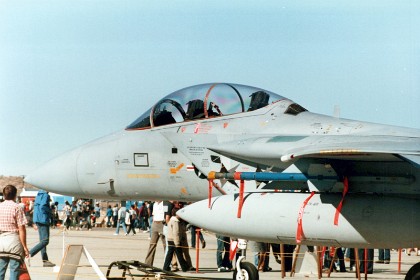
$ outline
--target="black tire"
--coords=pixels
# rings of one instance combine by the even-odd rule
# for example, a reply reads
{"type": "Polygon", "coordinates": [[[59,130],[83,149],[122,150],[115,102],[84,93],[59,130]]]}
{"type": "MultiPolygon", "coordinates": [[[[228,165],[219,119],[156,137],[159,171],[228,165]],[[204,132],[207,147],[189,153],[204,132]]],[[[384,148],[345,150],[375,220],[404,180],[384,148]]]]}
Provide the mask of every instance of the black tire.
{"type": "Polygon", "coordinates": [[[410,268],[406,275],[405,280],[420,280],[420,262],[410,268]]]}
{"type": "MultiPolygon", "coordinates": [[[[242,273],[245,275],[245,280],[259,280],[259,275],[258,271],[254,265],[248,262],[241,262],[240,264],[242,273]]],[[[237,275],[237,271],[235,268],[233,275],[233,279],[236,280],[237,275]]]]}

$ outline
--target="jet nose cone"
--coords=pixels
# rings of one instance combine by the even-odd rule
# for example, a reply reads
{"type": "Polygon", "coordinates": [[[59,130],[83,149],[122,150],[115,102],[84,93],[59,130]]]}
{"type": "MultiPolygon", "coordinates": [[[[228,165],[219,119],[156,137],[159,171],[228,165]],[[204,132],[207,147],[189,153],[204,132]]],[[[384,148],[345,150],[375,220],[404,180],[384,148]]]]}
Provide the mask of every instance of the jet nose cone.
{"type": "Polygon", "coordinates": [[[82,149],[78,148],[62,155],[47,162],[25,177],[25,182],[33,185],[38,188],[60,194],[74,195],[76,193],[81,193],[81,190],[79,186],[77,175],[77,159],[82,149]]]}

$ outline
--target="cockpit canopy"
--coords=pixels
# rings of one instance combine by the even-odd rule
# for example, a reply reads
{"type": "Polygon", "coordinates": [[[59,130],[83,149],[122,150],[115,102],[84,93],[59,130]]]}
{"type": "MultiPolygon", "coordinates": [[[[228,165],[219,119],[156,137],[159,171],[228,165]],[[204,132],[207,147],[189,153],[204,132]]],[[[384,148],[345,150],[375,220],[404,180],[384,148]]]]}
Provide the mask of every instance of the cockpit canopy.
{"type": "MultiPolygon", "coordinates": [[[[162,99],[127,127],[127,129],[143,129],[194,120],[211,118],[239,113],[256,110],[266,106],[272,103],[285,98],[281,96],[268,91],[253,87],[235,84],[217,83],[192,86],[182,89],[172,93],[162,99]]],[[[306,110],[295,103],[304,111],[306,110]]]]}

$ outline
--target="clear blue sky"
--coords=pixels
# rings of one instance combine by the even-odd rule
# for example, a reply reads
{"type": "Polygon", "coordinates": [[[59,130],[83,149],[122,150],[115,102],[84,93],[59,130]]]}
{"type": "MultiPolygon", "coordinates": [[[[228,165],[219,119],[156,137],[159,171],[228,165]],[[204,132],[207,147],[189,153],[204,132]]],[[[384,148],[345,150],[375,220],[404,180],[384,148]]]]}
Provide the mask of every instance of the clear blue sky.
{"type": "Polygon", "coordinates": [[[72,148],[125,127],[162,97],[178,89],[191,85],[208,82],[230,82],[257,86],[280,94],[297,102],[311,111],[331,115],[335,104],[341,106],[341,117],[397,125],[420,128],[420,1],[190,1],[140,1],[77,1],[33,1],[5,0],[0,2],[0,175],[26,175],[40,164],[72,148]]]}

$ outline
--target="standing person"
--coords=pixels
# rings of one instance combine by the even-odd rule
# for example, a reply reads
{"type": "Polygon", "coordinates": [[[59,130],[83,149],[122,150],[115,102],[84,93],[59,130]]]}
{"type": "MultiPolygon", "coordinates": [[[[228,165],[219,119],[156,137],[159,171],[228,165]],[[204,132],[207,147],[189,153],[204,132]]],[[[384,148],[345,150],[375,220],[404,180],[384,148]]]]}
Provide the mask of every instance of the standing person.
{"type": "Polygon", "coordinates": [[[101,209],[99,203],[96,203],[95,207],[94,208],[95,225],[96,227],[96,222],[98,221],[100,217],[100,213],[101,209]]]}
{"type": "MultiPolygon", "coordinates": [[[[193,267],[189,251],[189,247],[187,235],[187,222],[184,220],[180,219],[179,229],[180,233],[180,245],[182,249],[183,256],[188,266],[188,270],[192,271],[197,270],[193,267]]],[[[184,203],[180,203],[178,204],[180,209],[184,207],[184,203]]]]}
{"type": "Polygon", "coordinates": [[[96,217],[95,210],[92,209],[90,213],[90,219],[91,225],[92,227],[96,226],[96,217]]]}
{"type": "Polygon", "coordinates": [[[225,236],[217,235],[216,234],[217,242],[217,246],[216,257],[218,269],[219,272],[226,272],[231,270],[232,268],[232,264],[230,260],[229,261],[230,243],[230,238],[225,236]]]}
{"type": "MultiPolygon", "coordinates": [[[[196,248],[196,230],[199,229],[199,228],[193,225],[190,225],[191,239],[191,246],[192,248],[196,248]]],[[[202,250],[203,249],[206,247],[206,243],[203,235],[201,231],[199,231],[199,238],[201,242],[202,246],[202,250]]]]}
{"type": "Polygon", "coordinates": [[[341,247],[327,247],[327,248],[324,255],[324,263],[323,267],[328,270],[331,266],[331,262],[335,255],[337,257],[332,266],[333,271],[346,272],[345,262],[344,258],[344,254],[341,247]]]}
{"type": "Polygon", "coordinates": [[[76,230],[80,230],[80,221],[81,215],[80,208],[81,210],[79,203],[75,201],[73,201],[72,204],[72,220],[73,226],[74,226],[76,230]]]}
{"type": "Polygon", "coordinates": [[[172,261],[174,254],[175,253],[181,266],[183,272],[188,271],[190,267],[188,265],[185,259],[184,259],[180,241],[181,241],[181,230],[184,230],[185,235],[185,227],[180,226],[180,218],[176,214],[179,208],[173,208],[171,217],[168,224],[166,239],[168,243],[168,250],[165,259],[164,263],[163,270],[170,271],[170,265],[172,261]]]}
{"type": "Polygon", "coordinates": [[[113,214],[113,227],[115,228],[117,227],[118,219],[118,204],[114,204],[116,205],[112,208],[113,214]]]}
{"type": "Polygon", "coordinates": [[[260,271],[265,271],[263,272],[269,271],[273,270],[271,269],[273,268],[269,267],[269,262],[270,248],[269,243],[260,242],[256,242],[256,246],[258,250],[258,256],[257,269],[260,271]]]}
{"type": "Polygon", "coordinates": [[[355,271],[356,269],[355,251],[355,249],[353,248],[346,248],[345,258],[348,259],[350,263],[349,268],[350,271],[355,271]]]}
{"type": "Polygon", "coordinates": [[[86,224],[88,230],[91,231],[92,229],[91,218],[91,214],[93,210],[89,200],[86,200],[83,206],[83,213],[82,211],[83,218],[86,224]]]}
{"type": "MultiPolygon", "coordinates": [[[[293,253],[296,246],[297,245],[285,244],[284,245],[284,262],[285,272],[289,272],[292,270],[293,260],[293,253]]],[[[279,249],[278,252],[280,251],[279,249]]]]}
{"type": "Polygon", "coordinates": [[[34,211],[33,218],[34,226],[35,230],[38,230],[40,242],[36,245],[30,250],[30,256],[32,257],[36,255],[40,250],[44,268],[45,267],[53,267],[56,265],[49,261],[46,248],[49,243],[50,229],[50,225],[51,209],[49,205],[50,200],[50,195],[45,190],[40,190],[37,195],[34,205],[34,211]]]}
{"type": "Polygon", "coordinates": [[[378,249],[378,260],[374,262],[377,263],[382,263],[389,264],[390,262],[390,249],[378,249]]]}
{"type": "Polygon", "coordinates": [[[75,226],[75,217],[77,214],[77,201],[73,200],[70,206],[71,210],[71,228],[73,229],[75,226]]]}
{"type": "Polygon", "coordinates": [[[107,218],[107,227],[111,227],[112,226],[112,222],[110,221],[112,221],[113,213],[111,206],[112,205],[108,205],[106,214],[107,218]]]}
{"type": "Polygon", "coordinates": [[[14,201],[16,199],[17,191],[16,187],[12,185],[7,185],[3,190],[3,196],[5,201],[0,204],[0,279],[4,279],[7,268],[10,263],[10,280],[18,280],[19,274],[20,262],[22,262],[25,257],[29,257],[29,253],[26,242],[26,227],[27,221],[23,211],[14,201]]]}
{"type": "Polygon", "coordinates": [[[118,211],[117,217],[118,217],[116,232],[115,231],[114,235],[119,235],[119,231],[120,225],[122,226],[125,233],[127,236],[127,230],[125,221],[126,213],[126,208],[125,206],[121,206],[118,211]]]}
{"type": "Polygon", "coordinates": [[[137,234],[136,233],[135,228],[135,221],[137,216],[136,213],[135,209],[135,205],[133,204],[130,209],[126,215],[128,214],[129,216],[129,222],[130,222],[128,230],[126,234],[127,235],[129,234],[131,230],[133,231],[133,235],[137,234]]]}
{"type": "Polygon", "coordinates": [[[157,243],[160,238],[164,247],[164,251],[166,250],[165,237],[163,234],[163,225],[165,221],[165,216],[164,205],[163,201],[156,201],[153,205],[153,213],[152,211],[153,219],[153,223],[151,229],[151,237],[148,252],[145,261],[146,265],[153,266],[157,243]]]}
{"type": "Polygon", "coordinates": [[[336,250],[336,255],[338,259],[339,269],[340,272],[347,272],[346,270],[344,254],[343,249],[341,247],[337,247],[336,250]]]}
{"type": "Polygon", "coordinates": [[[365,273],[365,269],[368,275],[373,273],[374,253],[374,249],[358,249],[359,259],[359,265],[360,273],[365,273]],[[367,257],[366,259],[365,256],[365,250],[367,250],[367,257]],[[366,260],[367,264],[366,269],[365,267],[365,258],[366,260]]]}
{"type": "Polygon", "coordinates": [[[140,213],[141,216],[143,220],[143,230],[147,232],[149,232],[150,225],[149,224],[149,215],[148,211],[149,207],[149,202],[147,201],[145,201],[143,205],[143,207],[140,213]]]}
{"type": "Polygon", "coordinates": [[[30,207],[29,209],[30,205],[30,201],[26,201],[25,205],[25,209],[24,213],[27,221],[27,226],[30,226],[30,207]]]}
{"type": "Polygon", "coordinates": [[[32,226],[32,225],[33,221],[32,223],[33,211],[34,202],[35,201],[31,200],[29,202],[29,213],[28,226],[32,226]]]}
{"type": "Polygon", "coordinates": [[[148,206],[148,211],[149,221],[149,225],[150,229],[149,230],[149,240],[151,237],[152,233],[153,217],[153,205],[155,204],[150,202],[148,206]]]}
{"type": "MultiPolygon", "coordinates": [[[[168,229],[168,225],[170,220],[172,216],[172,211],[175,207],[175,205],[178,205],[178,202],[174,201],[164,201],[164,207],[165,215],[164,213],[165,219],[165,220],[163,228],[163,233],[165,237],[166,237],[167,233],[168,229]]],[[[175,254],[173,254],[172,262],[171,263],[172,271],[177,272],[175,271],[179,271],[177,262],[177,258],[175,254]]],[[[165,255],[167,255],[168,249],[168,242],[167,237],[166,240],[166,246],[165,255]]]]}
{"type": "Polygon", "coordinates": [[[51,227],[55,229],[57,225],[58,219],[58,202],[54,202],[56,203],[52,203],[51,206],[50,218],[51,222],[51,227]]]}
{"type": "Polygon", "coordinates": [[[137,203],[139,202],[135,202],[134,207],[135,214],[134,225],[135,228],[140,229],[140,223],[139,218],[140,208],[139,210],[137,203]]]}
{"type": "Polygon", "coordinates": [[[65,206],[63,208],[64,213],[64,217],[63,224],[66,228],[68,230],[71,224],[71,207],[68,201],[65,201],[65,206]]]}

